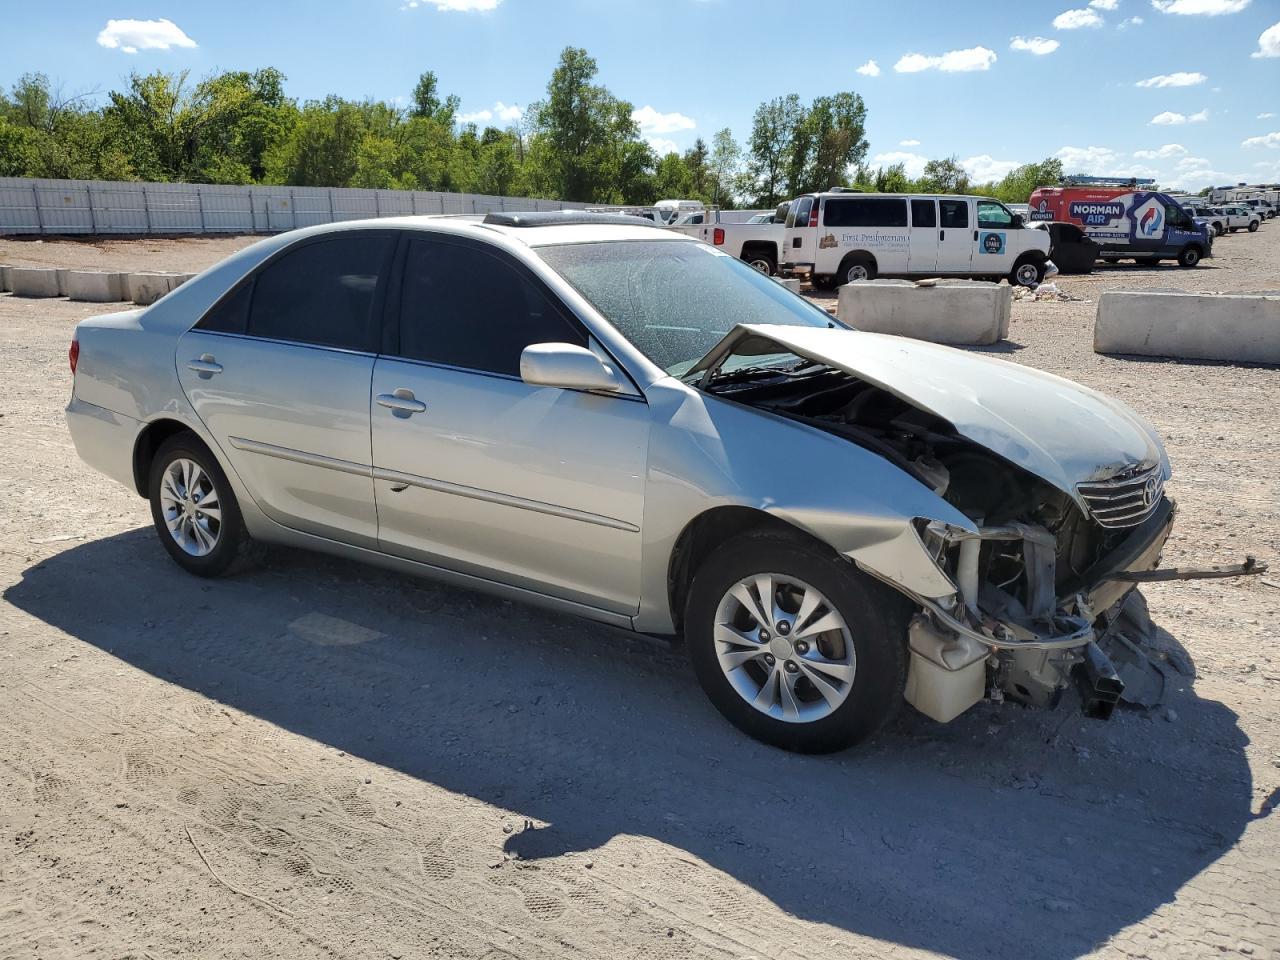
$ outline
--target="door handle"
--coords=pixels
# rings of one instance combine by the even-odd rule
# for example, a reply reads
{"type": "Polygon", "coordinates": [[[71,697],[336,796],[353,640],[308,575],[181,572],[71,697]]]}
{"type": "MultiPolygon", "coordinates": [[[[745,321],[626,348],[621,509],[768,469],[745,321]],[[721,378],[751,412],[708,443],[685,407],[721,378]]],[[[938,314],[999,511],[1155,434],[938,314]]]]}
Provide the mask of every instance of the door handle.
{"type": "Polygon", "coordinates": [[[976,242],[979,238],[979,234],[978,230],[975,230],[973,236],[973,240],[976,242]]]}
{"type": "Polygon", "coordinates": [[[187,361],[187,368],[192,371],[197,373],[203,379],[208,379],[215,374],[221,373],[223,369],[222,365],[218,364],[212,354],[205,353],[200,358],[187,361]]]}
{"type": "Polygon", "coordinates": [[[394,415],[401,418],[406,418],[416,413],[426,412],[426,404],[416,399],[412,391],[406,388],[399,388],[390,394],[380,394],[375,397],[375,403],[392,411],[394,415]]]}
{"type": "Polygon", "coordinates": [[[939,241],[944,241],[945,239],[945,230],[940,230],[939,233],[939,241]]]}

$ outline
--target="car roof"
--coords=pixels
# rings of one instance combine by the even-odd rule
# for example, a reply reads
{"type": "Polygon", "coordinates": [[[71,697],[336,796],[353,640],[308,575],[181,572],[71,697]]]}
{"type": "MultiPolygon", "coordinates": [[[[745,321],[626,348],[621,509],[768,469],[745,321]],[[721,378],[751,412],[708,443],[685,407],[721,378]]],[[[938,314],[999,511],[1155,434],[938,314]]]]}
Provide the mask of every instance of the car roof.
{"type": "Polygon", "coordinates": [[[961,199],[988,200],[996,202],[1001,202],[992,197],[984,195],[922,193],[887,193],[852,191],[819,191],[802,195],[827,198],[878,198],[901,199],[961,199]]]}

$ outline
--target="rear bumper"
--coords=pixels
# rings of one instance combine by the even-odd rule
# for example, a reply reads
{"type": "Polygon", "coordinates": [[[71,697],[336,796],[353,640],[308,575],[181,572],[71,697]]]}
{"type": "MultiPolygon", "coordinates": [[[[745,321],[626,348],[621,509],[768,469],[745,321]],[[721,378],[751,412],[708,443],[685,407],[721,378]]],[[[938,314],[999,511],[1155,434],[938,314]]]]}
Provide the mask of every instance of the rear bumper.
{"type": "Polygon", "coordinates": [[[133,468],[133,452],[138,434],[144,424],[139,421],[73,397],[66,409],[67,422],[77,453],[83,461],[96,470],[123,484],[132,490],[136,490],[133,468]]]}

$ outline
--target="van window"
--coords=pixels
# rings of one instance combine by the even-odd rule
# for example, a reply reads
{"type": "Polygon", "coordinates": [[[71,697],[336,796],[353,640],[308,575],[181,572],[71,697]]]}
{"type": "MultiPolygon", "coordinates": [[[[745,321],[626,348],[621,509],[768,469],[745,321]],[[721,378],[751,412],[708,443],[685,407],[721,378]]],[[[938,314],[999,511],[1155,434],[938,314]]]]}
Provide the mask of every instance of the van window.
{"type": "Polygon", "coordinates": [[[979,228],[1008,228],[1012,226],[1012,213],[999,202],[991,201],[977,201],[977,219],[979,228]]]}
{"type": "Polygon", "coordinates": [[[828,198],[825,203],[823,218],[824,225],[830,227],[904,227],[908,226],[906,200],[887,198],[828,198]]]}
{"type": "Polygon", "coordinates": [[[785,227],[807,227],[814,198],[810,197],[802,197],[792,203],[785,222],[785,227]]]}
{"type": "Polygon", "coordinates": [[[938,200],[942,228],[968,228],[968,202],[963,200],[938,200]]]}
{"type": "Polygon", "coordinates": [[[910,201],[912,226],[932,228],[937,226],[936,203],[933,199],[910,201]]]}

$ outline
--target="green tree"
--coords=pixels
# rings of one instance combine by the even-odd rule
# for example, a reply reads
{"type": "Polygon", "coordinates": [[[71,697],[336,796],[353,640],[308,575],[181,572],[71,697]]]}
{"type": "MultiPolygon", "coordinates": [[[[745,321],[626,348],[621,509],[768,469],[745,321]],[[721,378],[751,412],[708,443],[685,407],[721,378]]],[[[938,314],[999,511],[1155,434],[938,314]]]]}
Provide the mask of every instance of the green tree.
{"type": "Polygon", "coordinates": [[[711,182],[711,201],[722,208],[731,208],[734,204],[735,184],[740,171],[742,151],[729,128],[724,128],[713,135],[709,171],[711,182]]]}
{"type": "Polygon", "coordinates": [[[796,129],[804,118],[804,109],[798,97],[793,94],[760,104],[753,115],[752,127],[748,142],[748,181],[757,205],[764,207],[774,206],[791,195],[783,197],[789,164],[793,157],[792,147],[796,129]]]}
{"type": "Polygon", "coordinates": [[[1027,203],[1032,191],[1038,186],[1054,186],[1059,184],[1063,177],[1063,166],[1061,160],[1051,157],[1040,162],[1019,166],[1005,176],[989,192],[996,198],[1006,203],[1027,203]]]}
{"type": "Polygon", "coordinates": [[[923,192],[936,193],[966,193],[970,186],[970,177],[960,163],[957,157],[954,155],[945,159],[931,160],[926,163],[918,185],[923,192]]]}

